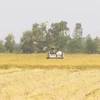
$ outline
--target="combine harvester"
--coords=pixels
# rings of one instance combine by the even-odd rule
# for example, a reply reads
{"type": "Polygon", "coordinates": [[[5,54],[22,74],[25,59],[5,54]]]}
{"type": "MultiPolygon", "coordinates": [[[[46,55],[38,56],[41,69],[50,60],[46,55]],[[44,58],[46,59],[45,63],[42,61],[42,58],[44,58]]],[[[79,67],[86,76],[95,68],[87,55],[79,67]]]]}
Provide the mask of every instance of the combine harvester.
{"type": "Polygon", "coordinates": [[[64,53],[61,51],[57,51],[56,53],[54,48],[50,48],[52,49],[47,53],[47,59],[63,59],[64,57],[64,53]]]}

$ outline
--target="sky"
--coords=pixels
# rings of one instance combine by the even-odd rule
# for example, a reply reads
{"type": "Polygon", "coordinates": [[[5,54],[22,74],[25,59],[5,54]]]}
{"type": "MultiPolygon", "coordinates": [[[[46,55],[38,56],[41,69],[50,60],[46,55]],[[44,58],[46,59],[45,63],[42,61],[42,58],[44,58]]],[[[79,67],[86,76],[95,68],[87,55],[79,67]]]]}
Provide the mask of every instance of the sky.
{"type": "Polygon", "coordinates": [[[77,23],[81,23],[82,24],[83,32],[83,36],[87,36],[89,34],[93,37],[99,36],[100,38],[100,11],[99,13],[100,7],[100,0],[0,0],[0,39],[3,40],[7,35],[11,33],[14,34],[16,42],[19,42],[23,32],[27,30],[31,30],[32,28],[32,24],[36,23],[34,22],[40,23],[45,22],[47,21],[49,26],[52,23],[54,23],[62,21],[65,21],[69,24],[67,25],[70,29],[70,34],[72,34],[75,28],[75,24],[77,23]]]}

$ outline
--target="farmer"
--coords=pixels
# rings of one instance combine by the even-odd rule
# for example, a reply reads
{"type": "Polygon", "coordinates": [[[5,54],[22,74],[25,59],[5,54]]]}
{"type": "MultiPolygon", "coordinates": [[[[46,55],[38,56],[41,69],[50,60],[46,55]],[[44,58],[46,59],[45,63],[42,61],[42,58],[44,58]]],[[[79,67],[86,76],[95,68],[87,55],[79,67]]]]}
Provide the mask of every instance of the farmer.
{"type": "Polygon", "coordinates": [[[56,53],[54,48],[51,48],[51,53],[54,54],[56,53]]]}

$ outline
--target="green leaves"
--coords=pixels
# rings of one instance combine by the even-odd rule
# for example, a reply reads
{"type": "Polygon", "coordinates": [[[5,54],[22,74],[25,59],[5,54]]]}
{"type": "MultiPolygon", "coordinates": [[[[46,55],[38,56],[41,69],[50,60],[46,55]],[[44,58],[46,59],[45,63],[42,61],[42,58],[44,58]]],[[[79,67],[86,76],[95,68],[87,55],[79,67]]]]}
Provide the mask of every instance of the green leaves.
{"type": "Polygon", "coordinates": [[[51,26],[48,30],[48,32],[46,36],[47,41],[48,45],[53,45],[55,47],[60,50],[64,50],[67,44],[67,35],[68,37],[67,32],[69,29],[67,26],[67,22],[63,21],[62,21],[58,23],[52,23],[51,26]]]}
{"type": "Polygon", "coordinates": [[[10,53],[14,52],[15,46],[16,42],[15,44],[14,35],[12,34],[8,34],[7,38],[6,36],[5,39],[5,45],[6,51],[10,52],[10,53]]]}
{"type": "Polygon", "coordinates": [[[4,45],[2,40],[0,40],[0,53],[4,53],[6,49],[4,45]]]}

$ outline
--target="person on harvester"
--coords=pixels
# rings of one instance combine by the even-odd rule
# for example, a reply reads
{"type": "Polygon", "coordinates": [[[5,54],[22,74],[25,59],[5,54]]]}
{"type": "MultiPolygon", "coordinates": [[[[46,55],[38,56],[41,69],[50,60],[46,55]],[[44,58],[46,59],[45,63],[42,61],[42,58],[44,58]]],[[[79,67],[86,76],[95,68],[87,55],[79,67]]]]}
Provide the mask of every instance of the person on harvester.
{"type": "Polygon", "coordinates": [[[56,53],[54,48],[51,48],[51,53],[54,54],[56,53]]]}

